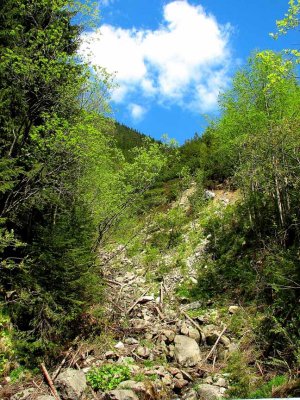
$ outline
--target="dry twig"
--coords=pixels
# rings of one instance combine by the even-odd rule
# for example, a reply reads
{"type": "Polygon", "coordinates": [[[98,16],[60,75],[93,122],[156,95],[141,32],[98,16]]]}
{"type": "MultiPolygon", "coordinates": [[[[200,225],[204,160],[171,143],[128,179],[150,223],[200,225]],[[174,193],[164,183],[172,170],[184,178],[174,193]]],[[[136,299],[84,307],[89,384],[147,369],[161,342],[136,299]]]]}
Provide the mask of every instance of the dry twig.
{"type": "Polygon", "coordinates": [[[226,326],[225,326],[222,331],[219,335],[215,343],[212,348],[208,354],[205,359],[205,361],[207,361],[213,353],[217,346],[217,345],[219,342],[222,336],[225,332],[227,328],[226,326]]]}
{"type": "Polygon", "coordinates": [[[58,395],[57,391],[49,374],[46,368],[44,363],[41,363],[40,367],[47,382],[53,395],[56,400],[61,400],[59,395],[58,395]]]}

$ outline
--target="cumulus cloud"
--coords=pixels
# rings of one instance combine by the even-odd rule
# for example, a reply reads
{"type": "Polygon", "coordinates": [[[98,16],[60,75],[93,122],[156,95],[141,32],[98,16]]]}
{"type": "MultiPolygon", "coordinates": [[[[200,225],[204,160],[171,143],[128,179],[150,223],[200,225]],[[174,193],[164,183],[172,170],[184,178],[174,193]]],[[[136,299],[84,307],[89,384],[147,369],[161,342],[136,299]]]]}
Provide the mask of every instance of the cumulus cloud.
{"type": "MultiPolygon", "coordinates": [[[[231,62],[231,57],[229,41],[231,29],[230,25],[220,25],[213,15],[207,13],[201,5],[192,5],[186,0],[175,0],[166,4],[163,9],[163,19],[159,27],[155,30],[135,29],[125,29],[105,24],[96,32],[85,34],[82,41],[81,52],[92,63],[104,67],[110,72],[115,73],[119,87],[112,95],[113,101],[120,103],[127,102],[138,96],[148,102],[152,100],[165,105],[175,104],[196,112],[207,112],[215,109],[219,92],[227,86],[231,62]]],[[[131,113],[133,117],[142,118],[146,111],[144,108],[132,102],[131,113]]]]}
{"type": "Polygon", "coordinates": [[[130,105],[129,103],[128,109],[130,112],[131,116],[134,121],[139,122],[144,116],[146,112],[146,108],[141,106],[141,105],[135,103],[131,103],[130,105]]]}

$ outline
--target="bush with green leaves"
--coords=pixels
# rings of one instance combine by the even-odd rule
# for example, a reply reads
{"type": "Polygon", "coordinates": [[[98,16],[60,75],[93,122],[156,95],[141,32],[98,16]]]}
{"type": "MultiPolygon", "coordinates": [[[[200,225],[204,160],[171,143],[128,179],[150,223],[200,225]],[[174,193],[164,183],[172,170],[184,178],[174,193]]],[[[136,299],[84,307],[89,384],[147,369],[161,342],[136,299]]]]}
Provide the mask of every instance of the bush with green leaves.
{"type": "Polygon", "coordinates": [[[126,365],[106,364],[98,368],[94,368],[88,372],[87,377],[87,381],[91,386],[95,390],[106,391],[115,389],[122,382],[130,379],[131,376],[129,367],[126,365]]]}

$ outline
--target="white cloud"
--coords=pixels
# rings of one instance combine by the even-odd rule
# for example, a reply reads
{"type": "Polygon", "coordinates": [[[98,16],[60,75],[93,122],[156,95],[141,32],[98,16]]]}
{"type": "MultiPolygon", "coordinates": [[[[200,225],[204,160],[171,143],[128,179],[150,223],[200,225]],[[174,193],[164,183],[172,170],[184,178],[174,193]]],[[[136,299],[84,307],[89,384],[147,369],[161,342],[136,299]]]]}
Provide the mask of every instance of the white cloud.
{"type": "Polygon", "coordinates": [[[114,0],[101,0],[100,3],[102,6],[108,6],[114,2],[114,0]]]}
{"type": "Polygon", "coordinates": [[[130,105],[129,103],[128,110],[130,111],[132,119],[137,122],[143,119],[144,116],[146,112],[146,108],[143,107],[138,104],[132,103],[130,105]]]}
{"type": "Polygon", "coordinates": [[[90,33],[83,36],[81,51],[92,63],[106,68],[110,72],[115,72],[119,87],[112,95],[113,101],[121,103],[138,96],[145,99],[150,97],[162,104],[176,104],[197,112],[205,112],[215,109],[219,91],[227,85],[231,59],[229,44],[231,25],[221,26],[213,16],[207,13],[201,5],[196,6],[192,5],[186,0],[174,0],[165,5],[163,9],[163,20],[159,28],[155,30],[135,29],[125,29],[108,25],[101,25],[99,32],[90,33]]]}

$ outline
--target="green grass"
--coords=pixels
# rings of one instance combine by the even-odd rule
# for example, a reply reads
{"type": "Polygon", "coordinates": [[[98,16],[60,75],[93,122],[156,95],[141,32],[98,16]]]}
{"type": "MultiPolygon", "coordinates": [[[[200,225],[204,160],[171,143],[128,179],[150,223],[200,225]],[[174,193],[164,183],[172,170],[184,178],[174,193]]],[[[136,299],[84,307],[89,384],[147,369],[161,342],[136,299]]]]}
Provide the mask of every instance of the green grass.
{"type": "Polygon", "coordinates": [[[274,388],[281,386],[286,383],[288,381],[287,377],[283,375],[278,375],[280,376],[276,376],[256,390],[250,393],[248,397],[251,398],[255,399],[262,398],[271,398],[272,396],[272,392],[274,388]]]}

